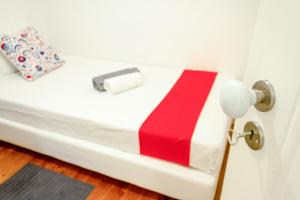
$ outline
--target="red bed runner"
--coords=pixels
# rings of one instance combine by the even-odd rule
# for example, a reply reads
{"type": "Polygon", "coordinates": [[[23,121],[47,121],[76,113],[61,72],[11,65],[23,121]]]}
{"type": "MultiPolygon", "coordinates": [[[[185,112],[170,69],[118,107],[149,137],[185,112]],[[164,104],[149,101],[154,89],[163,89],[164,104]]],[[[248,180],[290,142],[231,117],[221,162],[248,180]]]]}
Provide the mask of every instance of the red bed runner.
{"type": "Polygon", "coordinates": [[[217,73],[213,72],[185,70],[167,95],[148,117],[139,129],[139,136],[140,154],[178,163],[189,167],[190,153],[190,146],[192,137],[196,123],[214,82],[217,73]]]}

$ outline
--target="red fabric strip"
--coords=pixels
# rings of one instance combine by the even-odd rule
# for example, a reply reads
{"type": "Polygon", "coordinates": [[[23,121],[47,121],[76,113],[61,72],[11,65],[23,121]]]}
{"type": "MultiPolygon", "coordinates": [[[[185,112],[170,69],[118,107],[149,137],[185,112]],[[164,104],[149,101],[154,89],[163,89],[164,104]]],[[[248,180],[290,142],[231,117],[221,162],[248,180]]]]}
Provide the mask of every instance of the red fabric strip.
{"type": "Polygon", "coordinates": [[[167,95],[157,107],[153,111],[143,123],[139,130],[139,136],[140,154],[178,163],[189,167],[190,153],[190,145],[195,126],[215,79],[217,73],[213,72],[185,70],[167,95]]]}

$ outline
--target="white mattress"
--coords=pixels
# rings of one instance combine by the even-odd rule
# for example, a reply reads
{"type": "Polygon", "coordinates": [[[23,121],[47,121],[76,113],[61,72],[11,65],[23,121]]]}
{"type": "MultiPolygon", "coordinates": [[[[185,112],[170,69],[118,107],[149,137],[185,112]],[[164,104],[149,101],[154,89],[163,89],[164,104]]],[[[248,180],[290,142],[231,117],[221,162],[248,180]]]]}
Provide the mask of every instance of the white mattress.
{"type": "MultiPolygon", "coordinates": [[[[110,95],[94,90],[91,81],[94,76],[124,68],[136,66],[131,64],[119,63],[96,59],[90,59],[68,56],[64,56],[67,63],[59,69],[32,82],[26,81],[18,74],[5,75],[0,77],[0,117],[35,128],[81,139],[129,153],[139,154],[138,131],[142,123],[168,92],[181,74],[182,70],[137,65],[144,76],[144,86],[116,95],[110,95]]],[[[205,171],[213,172],[219,167],[226,139],[225,132],[228,125],[228,119],[221,111],[218,101],[218,91],[223,82],[231,77],[223,74],[218,75],[196,126],[191,145],[190,165],[194,168],[205,171]]]]}

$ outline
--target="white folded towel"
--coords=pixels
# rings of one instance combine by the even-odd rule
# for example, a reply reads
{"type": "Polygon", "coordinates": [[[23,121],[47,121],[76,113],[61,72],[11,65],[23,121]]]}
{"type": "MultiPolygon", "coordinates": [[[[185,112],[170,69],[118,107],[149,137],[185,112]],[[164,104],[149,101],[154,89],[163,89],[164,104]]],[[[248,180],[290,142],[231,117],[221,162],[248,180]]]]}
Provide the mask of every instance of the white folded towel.
{"type": "Polygon", "coordinates": [[[142,76],[140,72],[133,72],[135,73],[131,73],[119,76],[114,77],[107,79],[104,80],[103,84],[104,88],[107,92],[111,94],[115,94],[131,89],[139,86],[143,84],[143,81],[142,76]]]}

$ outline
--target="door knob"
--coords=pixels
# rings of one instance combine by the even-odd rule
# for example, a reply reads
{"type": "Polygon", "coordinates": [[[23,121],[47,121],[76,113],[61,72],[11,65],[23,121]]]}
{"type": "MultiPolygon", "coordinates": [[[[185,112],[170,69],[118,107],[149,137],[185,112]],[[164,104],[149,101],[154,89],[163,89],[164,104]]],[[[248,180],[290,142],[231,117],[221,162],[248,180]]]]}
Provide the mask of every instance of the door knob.
{"type": "MultiPolygon", "coordinates": [[[[235,80],[230,80],[223,85],[220,92],[220,102],[222,109],[226,115],[234,119],[244,116],[248,110],[250,106],[254,105],[257,110],[264,112],[268,111],[272,109],[275,103],[276,98],[274,89],[272,85],[269,81],[265,80],[261,80],[256,82],[250,90],[245,84],[239,81],[235,80]]],[[[261,127],[257,122],[253,121],[249,121],[245,124],[243,132],[238,132],[232,129],[228,130],[227,135],[228,140],[231,145],[237,144],[238,140],[243,137],[250,148],[254,150],[258,150],[262,148],[264,144],[264,136],[263,131],[261,127]]]]}
{"type": "Polygon", "coordinates": [[[269,81],[265,80],[261,80],[256,82],[250,90],[245,84],[237,80],[230,80],[225,83],[221,89],[220,94],[220,102],[222,109],[226,115],[232,118],[238,118],[244,116],[248,110],[250,106],[254,105],[257,110],[264,112],[272,109],[275,103],[276,98],[274,89],[272,85],[269,81]]]}

